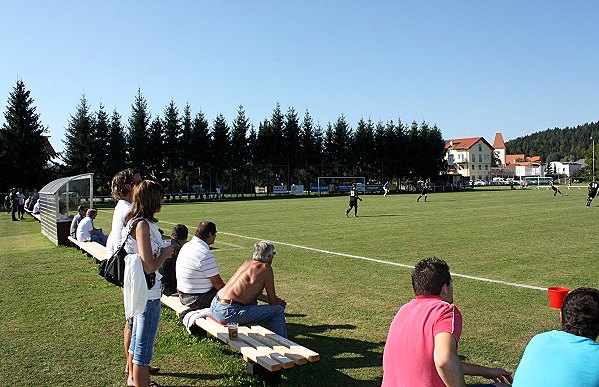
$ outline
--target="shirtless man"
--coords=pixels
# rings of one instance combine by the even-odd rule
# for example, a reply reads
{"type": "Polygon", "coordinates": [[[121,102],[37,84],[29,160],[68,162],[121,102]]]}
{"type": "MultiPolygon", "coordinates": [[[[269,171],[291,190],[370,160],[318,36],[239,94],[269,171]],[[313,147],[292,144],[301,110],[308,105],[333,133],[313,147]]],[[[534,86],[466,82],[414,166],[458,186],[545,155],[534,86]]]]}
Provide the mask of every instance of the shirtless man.
{"type": "Polygon", "coordinates": [[[286,305],[285,301],[276,295],[274,283],[274,274],[271,264],[276,253],[273,244],[267,241],[262,241],[255,244],[252,259],[243,263],[222,289],[220,289],[211,304],[211,316],[221,323],[235,322],[240,324],[251,323],[264,323],[274,332],[283,337],[287,338],[287,329],[285,321],[284,309],[286,305]],[[257,300],[269,303],[269,305],[257,305],[257,300]],[[266,295],[262,294],[266,289],[266,295]]]}

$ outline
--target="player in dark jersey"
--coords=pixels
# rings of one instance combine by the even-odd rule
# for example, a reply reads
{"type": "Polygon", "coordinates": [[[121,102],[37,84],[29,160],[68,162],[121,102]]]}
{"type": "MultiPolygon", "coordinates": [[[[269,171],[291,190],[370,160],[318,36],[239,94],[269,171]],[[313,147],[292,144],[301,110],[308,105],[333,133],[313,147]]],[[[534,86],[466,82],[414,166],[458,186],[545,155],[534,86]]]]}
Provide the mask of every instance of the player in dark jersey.
{"type": "Polygon", "coordinates": [[[348,217],[348,215],[352,208],[354,208],[354,217],[357,217],[358,207],[358,200],[362,201],[362,200],[358,195],[358,191],[355,183],[353,183],[350,191],[349,206],[345,213],[346,217],[348,217]]]}
{"type": "Polygon", "coordinates": [[[594,179],[588,186],[588,195],[587,202],[586,206],[590,206],[591,203],[593,199],[597,194],[597,192],[599,188],[599,183],[597,183],[594,179]]]}
{"type": "Polygon", "coordinates": [[[554,198],[558,192],[561,195],[563,195],[561,191],[560,192],[559,187],[555,186],[553,181],[550,182],[551,189],[552,189],[554,193],[554,198]]]}
{"type": "Polygon", "coordinates": [[[428,189],[426,185],[426,184],[424,184],[422,189],[420,195],[417,199],[417,203],[423,196],[425,203],[427,200],[428,189]]]}

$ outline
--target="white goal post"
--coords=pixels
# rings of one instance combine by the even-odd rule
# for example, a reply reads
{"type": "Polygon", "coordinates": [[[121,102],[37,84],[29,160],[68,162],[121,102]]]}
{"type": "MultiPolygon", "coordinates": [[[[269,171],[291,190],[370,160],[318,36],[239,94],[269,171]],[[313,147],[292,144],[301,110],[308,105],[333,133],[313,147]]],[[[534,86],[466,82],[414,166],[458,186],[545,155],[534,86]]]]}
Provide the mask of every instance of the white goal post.
{"type": "Polygon", "coordinates": [[[344,189],[342,190],[340,188],[339,192],[349,192],[349,188],[345,189],[347,186],[351,187],[352,182],[356,182],[358,191],[360,191],[365,194],[366,190],[365,177],[361,176],[320,176],[317,178],[318,186],[318,196],[321,196],[321,183],[328,185],[326,191],[329,192],[329,188],[330,184],[334,184],[339,187],[340,184],[344,189]]]}

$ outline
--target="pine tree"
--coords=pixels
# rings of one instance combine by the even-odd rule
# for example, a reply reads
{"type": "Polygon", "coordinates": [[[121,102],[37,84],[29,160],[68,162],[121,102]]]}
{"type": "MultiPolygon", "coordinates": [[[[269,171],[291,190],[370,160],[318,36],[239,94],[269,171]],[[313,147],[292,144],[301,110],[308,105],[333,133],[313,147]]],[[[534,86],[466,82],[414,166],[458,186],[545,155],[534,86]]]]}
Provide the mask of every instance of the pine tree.
{"type": "Polygon", "coordinates": [[[126,168],[126,156],[127,154],[125,134],[120,115],[115,109],[110,118],[106,152],[106,166],[105,170],[108,178],[111,179],[117,172],[126,168]]]}
{"type": "Polygon", "coordinates": [[[293,107],[289,107],[286,115],[283,136],[284,147],[283,147],[287,165],[289,177],[287,183],[289,185],[295,181],[294,176],[294,171],[300,161],[301,156],[300,125],[298,115],[293,107]]]}
{"type": "Polygon", "coordinates": [[[178,110],[175,105],[174,101],[171,100],[164,113],[164,155],[165,167],[167,167],[170,184],[171,192],[174,192],[175,188],[175,173],[181,165],[179,156],[180,150],[181,125],[178,114],[178,110]]]}
{"type": "Polygon", "coordinates": [[[166,169],[164,165],[164,128],[163,123],[159,116],[156,116],[149,126],[146,138],[146,145],[148,149],[152,149],[152,157],[145,161],[145,177],[162,183],[166,175],[166,169]]]}
{"type": "Polygon", "coordinates": [[[191,108],[189,104],[186,104],[181,122],[181,139],[179,147],[180,153],[180,164],[182,168],[184,183],[186,188],[186,192],[191,192],[191,177],[193,173],[192,161],[195,150],[192,146],[192,123],[191,108]]]}
{"type": "Polygon", "coordinates": [[[230,147],[230,129],[223,115],[219,113],[214,121],[210,144],[211,164],[214,172],[216,172],[216,185],[221,187],[224,182],[224,171],[230,167],[231,158],[230,147]]]}
{"type": "Polygon", "coordinates": [[[48,176],[47,162],[52,158],[45,146],[47,140],[44,135],[48,131],[42,124],[29,92],[22,80],[18,80],[8,98],[6,110],[4,114],[5,121],[0,130],[0,163],[3,177],[0,184],[0,190],[4,192],[16,185],[26,188],[40,188],[43,183],[47,182],[48,176]]]}
{"type": "Polygon", "coordinates": [[[90,109],[85,95],[83,95],[80,101],[75,114],[70,119],[67,127],[65,131],[66,140],[63,140],[65,148],[62,158],[66,165],[67,171],[71,174],[78,174],[92,172],[92,149],[94,146],[94,120],[90,113],[90,109]]]}
{"type": "Polygon", "coordinates": [[[203,176],[208,170],[208,166],[210,159],[210,147],[209,124],[201,110],[195,117],[192,122],[192,133],[189,140],[190,147],[193,151],[190,158],[193,168],[197,168],[198,172],[199,183],[206,187],[207,180],[205,182],[203,176]]]}
{"type": "Polygon", "coordinates": [[[147,110],[147,102],[143,96],[139,88],[138,92],[132,105],[132,111],[128,123],[128,127],[127,146],[129,154],[129,162],[131,166],[138,169],[143,177],[145,174],[145,166],[152,158],[152,152],[155,150],[147,146],[147,137],[148,127],[151,120],[151,117],[147,110]]]}
{"type": "Polygon", "coordinates": [[[109,117],[103,105],[101,103],[98,112],[96,112],[94,122],[92,137],[92,146],[90,150],[91,167],[94,173],[94,178],[95,182],[94,186],[99,193],[106,194],[109,190],[109,180],[112,176],[108,177],[107,164],[106,165],[109,134],[109,117]]]}
{"type": "Polygon", "coordinates": [[[237,116],[232,123],[231,144],[231,166],[234,172],[235,185],[233,192],[237,193],[241,192],[243,197],[243,189],[248,169],[249,156],[249,152],[247,136],[250,128],[250,124],[249,120],[246,116],[243,106],[239,106],[237,116]]]}

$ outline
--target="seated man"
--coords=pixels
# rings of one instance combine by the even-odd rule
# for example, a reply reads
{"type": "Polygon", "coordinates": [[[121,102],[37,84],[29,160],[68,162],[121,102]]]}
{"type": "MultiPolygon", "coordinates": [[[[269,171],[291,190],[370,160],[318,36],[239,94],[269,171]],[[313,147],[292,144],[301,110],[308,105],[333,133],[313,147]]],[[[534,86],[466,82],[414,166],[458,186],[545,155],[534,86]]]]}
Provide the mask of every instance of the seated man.
{"type": "Polygon", "coordinates": [[[39,200],[34,199],[32,199],[36,201],[35,202],[33,206],[33,211],[32,209],[33,214],[40,214],[39,200]]]}
{"type": "Polygon", "coordinates": [[[421,261],[416,265],[412,273],[412,284],[416,298],[402,306],[391,323],[383,355],[383,379],[382,386],[429,386],[433,387],[456,386],[466,386],[464,374],[480,376],[496,381],[495,386],[506,386],[505,382],[511,382],[511,373],[500,368],[491,368],[463,362],[456,351],[462,330],[462,314],[453,304],[453,287],[448,265],[440,259],[430,258],[421,261]]]}
{"type": "Polygon", "coordinates": [[[555,330],[539,334],[533,337],[526,348],[514,376],[513,386],[558,386],[562,387],[585,386],[599,386],[599,344],[595,341],[599,335],[599,290],[590,288],[579,288],[566,295],[561,310],[561,319],[562,331],[555,330]]]}
{"type": "Polygon", "coordinates": [[[88,207],[85,205],[79,205],[78,210],[78,214],[73,217],[70,228],[70,234],[73,238],[77,238],[76,234],[77,230],[77,227],[81,220],[85,218],[88,207]]]}
{"type": "Polygon", "coordinates": [[[218,293],[211,304],[211,316],[221,323],[235,322],[240,324],[249,323],[263,323],[280,336],[287,337],[287,330],[284,311],[287,302],[276,296],[272,263],[275,253],[273,244],[265,240],[255,244],[252,259],[243,263],[222,289],[218,293]],[[270,305],[257,305],[258,300],[266,302],[270,305]],[[261,293],[266,290],[266,295],[261,293]]]}
{"type": "Polygon", "coordinates": [[[178,224],[174,226],[171,235],[170,244],[174,247],[174,251],[172,257],[167,259],[159,270],[162,275],[163,293],[168,296],[173,295],[177,293],[176,266],[176,262],[182,246],[187,242],[188,234],[188,230],[186,226],[182,224],[178,224]]]}
{"type": "Polygon", "coordinates": [[[87,210],[85,218],[82,219],[77,227],[76,235],[78,241],[92,241],[97,242],[104,246],[106,245],[107,238],[102,231],[102,229],[96,229],[93,225],[93,221],[97,215],[97,210],[92,208],[87,210]]]}
{"type": "Polygon", "coordinates": [[[177,258],[176,273],[177,288],[179,293],[179,298],[182,304],[187,306],[191,309],[199,309],[208,308],[217,291],[223,287],[224,283],[220,275],[214,256],[210,251],[209,246],[215,242],[217,231],[214,222],[202,221],[197,228],[194,237],[182,247],[177,258]]]}

